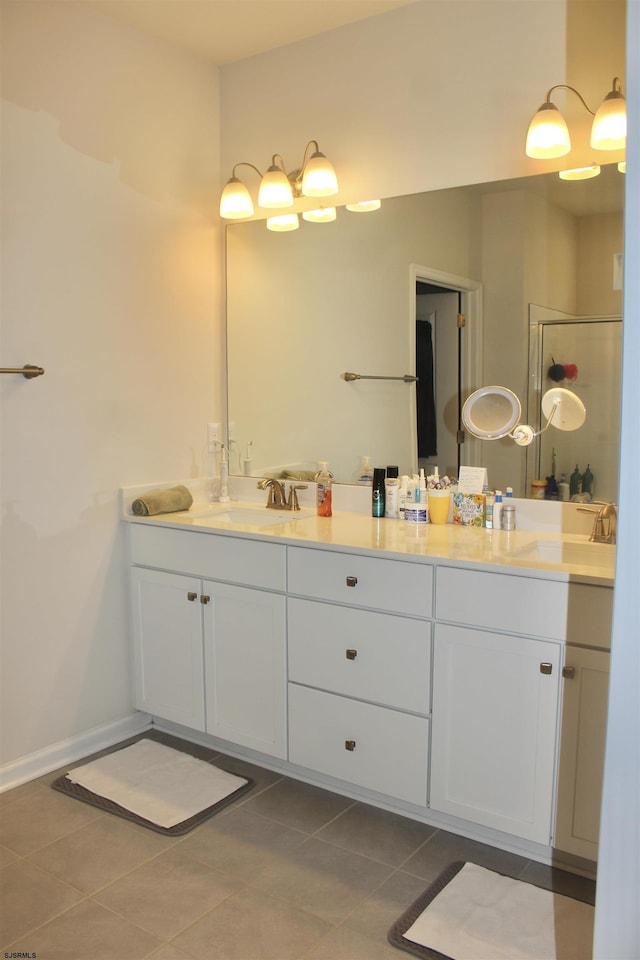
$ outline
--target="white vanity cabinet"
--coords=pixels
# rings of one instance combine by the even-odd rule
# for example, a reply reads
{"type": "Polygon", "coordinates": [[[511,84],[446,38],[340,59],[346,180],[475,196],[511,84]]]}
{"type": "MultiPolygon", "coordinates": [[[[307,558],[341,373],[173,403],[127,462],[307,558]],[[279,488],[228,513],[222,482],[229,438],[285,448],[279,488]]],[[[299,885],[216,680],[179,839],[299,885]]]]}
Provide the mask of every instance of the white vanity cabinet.
{"type": "Polygon", "coordinates": [[[327,551],[290,548],[288,570],[289,762],[369,790],[425,807],[427,800],[431,666],[432,565],[327,551]]]}
{"type": "Polygon", "coordinates": [[[567,624],[567,644],[564,651],[562,721],[558,774],[556,824],[554,848],[590,860],[597,860],[607,715],[613,590],[605,587],[582,585],[571,585],[567,624]]]}
{"type": "Polygon", "coordinates": [[[137,707],[151,714],[279,758],[286,758],[286,671],[285,546],[263,542],[141,525],[131,526],[132,623],[137,707]]]}
{"type": "Polygon", "coordinates": [[[551,841],[554,800],[554,782],[564,622],[562,616],[566,586],[560,582],[439,566],[437,573],[435,633],[430,808],[547,846],[551,841]]]}

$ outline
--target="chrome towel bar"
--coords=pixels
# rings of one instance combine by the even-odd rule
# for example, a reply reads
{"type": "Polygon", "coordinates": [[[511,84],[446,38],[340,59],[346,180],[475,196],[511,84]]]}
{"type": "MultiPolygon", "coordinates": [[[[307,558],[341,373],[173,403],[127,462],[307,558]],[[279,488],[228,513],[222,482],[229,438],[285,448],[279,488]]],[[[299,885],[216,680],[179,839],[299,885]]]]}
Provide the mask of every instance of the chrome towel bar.
{"type": "Polygon", "coordinates": [[[392,380],[403,381],[406,383],[410,383],[417,382],[418,378],[407,374],[403,376],[384,376],[362,375],[350,372],[346,372],[341,375],[343,379],[348,382],[362,379],[375,380],[392,380]]]}
{"type": "Polygon", "coordinates": [[[46,371],[41,367],[27,364],[20,368],[0,368],[0,374],[22,374],[27,379],[31,379],[43,375],[46,371]]]}

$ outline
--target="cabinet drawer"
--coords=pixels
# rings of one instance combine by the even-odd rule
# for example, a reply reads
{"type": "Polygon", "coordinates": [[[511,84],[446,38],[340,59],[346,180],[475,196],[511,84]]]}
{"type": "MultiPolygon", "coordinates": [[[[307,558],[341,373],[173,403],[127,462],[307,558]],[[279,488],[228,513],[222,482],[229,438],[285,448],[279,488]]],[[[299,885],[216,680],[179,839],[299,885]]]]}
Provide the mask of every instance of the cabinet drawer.
{"type": "Polygon", "coordinates": [[[439,567],[437,574],[436,597],[436,619],[514,633],[560,640],[564,640],[567,622],[568,584],[558,581],[548,581],[505,574],[439,567]]]}
{"type": "Polygon", "coordinates": [[[359,786],[421,806],[426,806],[429,720],[295,685],[289,683],[289,758],[291,762],[359,786]],[[347,749],[346,744],[353,745],[353,749],[347,749]]]}
{"type": "Polygon", "coordinates": [[[422,714],[429,714],[430,689],[431,624],[424,621],[294,598],[288,598],[289,679],[310,686],[422,714]]]}
{"type": "Polygon", "coordinates": [[[432,612],[432,597],[433,567],[426,564],[326,551],[291,547],[288,556],[288,581],[290,593],[347,604],[429,618],[432,612]]]}
{"type": "Polygon", "coordinates": [[[178,571],[185,574],[274,590],[284,591],[286,583],[285,546],[261,541],[219,536],[191,531],[170,530],[148,525],[131,523],[130,528],[130,547],[132,563],[146,566],[178,571]]]}

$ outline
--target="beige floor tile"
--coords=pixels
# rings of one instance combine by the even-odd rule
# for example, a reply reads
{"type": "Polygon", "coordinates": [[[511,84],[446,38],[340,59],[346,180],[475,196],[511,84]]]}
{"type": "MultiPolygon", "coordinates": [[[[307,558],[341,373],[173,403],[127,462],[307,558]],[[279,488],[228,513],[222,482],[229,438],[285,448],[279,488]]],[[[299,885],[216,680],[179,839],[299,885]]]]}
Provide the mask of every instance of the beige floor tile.
{"type": "Polygon", "coordinates": [[[0,845],[0,869],[6,866],[18,858],[18,854],[4,846],[0,845]]]}
{"type": "Polygon", "coordinates": [[[132,824],[117,816],[103,816],[57,841],[30,854],[28,859],[85,893],[91,894],[153,857],[175,845],[177,840],[132,824]]]}
{"type": "Polygon", "coordinates": [[[302,960],[399,960],[402,956],[397,949],[386,942],[386,937],[374,940],[365,937],[354,931],[341,926],[330,932],[320,943],[304,954],[302,960]]]}
{"type": "Polygon", "coordinates": [[[596,884],[594,880],[583,877],[536,862],[530,861],[522,873],[520,879],[547,890],[595,905],[596,884]]]}
{"type": "Polygon", "coordinates": [[[230,876],[214,870],[172,849],[147,862],[96,894],[95,899],[145,930],[161,939],[169,939],[237,890],[241,884],[230,876]]]}
{"type": "Polygon", "coordinates": [[[287,855],[307,839],[308,835],[249,812],[241,805],[223,817],[214,817],[182,841],[179,846],[180,852],[210,866],[215,867],[247,881],[253,880],[258,873],[277,859],[287,855]]]}
{"type": "Polygon", "coordinates": [[[392,872],[391,868],[370,859],[349,852],[311,837],[284,861],[275,864],[268,868],[257,878],[251,887],[284,899],[334,925],[340,923],[362,900],[373,892],[392,872]]]}
{"type": "Polygon", "coordinates": [[[20,859],[0,870],[0,945],[7,945],[42,924],[74,905],[83,897],[80,893],[27,861],[20,859]]]}
{"type": "Polygon", "coordinates": [[[252,889],[246,889],[224,902],[175,939],[175,945],[199,960],[297,960],[330,929],[326,923],[288,904],[252,889]]]}
{"type": "Polygon", "coordinates": [[[291,827],[309,833],[313,833],[328,823],[339,814],[352,805],[353,801],[314,786],[286,778],[282,780],[252,799],[248,799],[243,805],[246,809],[291,827]]]}
{"type": "Polygon", "coordinates": [[[402,865],[403,871],[423,878],[428,881],[435,880],[444,869],[452,863],[458,861],[468,861],[511,877],[518,878],[528,861],[524,858],[477,841],[472,840],[446,831],[438,831],[419,848],[417,852],[402,865]]]}
{"type": "Polygon", "coordinates": [[[353,910],[345,920],[343,925],[369,938],[377,940],[386,940],[388,931],[404,912],[427,888],[428,883],[417,877],[399,871],[394,874],[353,910]]]}
{"type": "Polygon", "coordinates": [[[40,788],[22,802],[8,805],[3,811],[0,821],[0,842],[10,849],[22,855],[30,853],[80,828],[104,814],[89,805],[63,795],[53,790],[40,788]]]}
{"type": "Polygon", "coordinates": [[[42,960],[141,960],[150,956],[159,943],[157,939],[91,900],[86,900],[12,946],[13,951],[24,953],[42,960]]]}
{"type": "Polygon", "coordinates": [[[394,866],[399,866],[409,857],[435,832],[434,828],[384,810],[360,803],[356,803],[317,833],[315,837],[394,866]]]}
{"type": "Polygon", "coordinates": [[[150,955],[149,960],[193,960],[193,955],[185,953],[172,944],[167,944],[159,948],[159,950],[150,955]]]}

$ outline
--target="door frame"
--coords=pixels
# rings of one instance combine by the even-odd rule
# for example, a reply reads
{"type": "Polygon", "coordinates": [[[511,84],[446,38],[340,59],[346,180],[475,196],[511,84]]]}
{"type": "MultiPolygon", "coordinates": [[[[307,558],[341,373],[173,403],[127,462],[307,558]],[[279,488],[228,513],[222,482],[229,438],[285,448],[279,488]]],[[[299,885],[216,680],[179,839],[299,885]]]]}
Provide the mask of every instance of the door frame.
{"type": "MultiPolygon", "coordinates": [[[[410,267],[410,276],[411,294],[409,298],[409,336],[411,368],[415,376],[416,366],[415,337],[416,321],[416,283],[420,281],[461,293],[461,311],[465,317],[465,332],[461,374],[461,386],[464,399],[473,391],[483,385],[483,313],[482,309],[483,289],[481,282],[441,271],[435,268],[412,263],[410,267]]],[[[465,434],[463,460],[467,466],[480,466],[480,441],[465,434]]],[[[417,408],[414,390],[412,392],[410,407],[411,436],[416,439],[412,454],[413,462],[417,468],[417,408]]]]}

